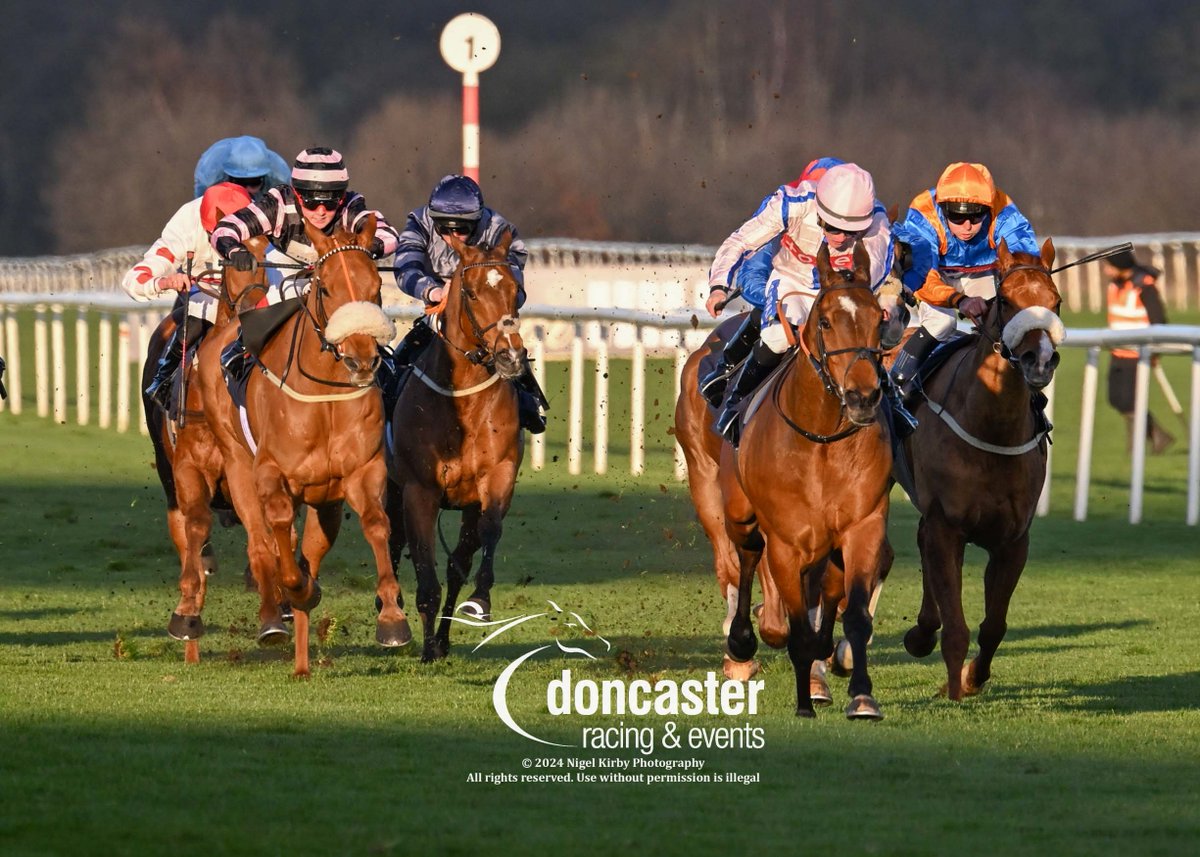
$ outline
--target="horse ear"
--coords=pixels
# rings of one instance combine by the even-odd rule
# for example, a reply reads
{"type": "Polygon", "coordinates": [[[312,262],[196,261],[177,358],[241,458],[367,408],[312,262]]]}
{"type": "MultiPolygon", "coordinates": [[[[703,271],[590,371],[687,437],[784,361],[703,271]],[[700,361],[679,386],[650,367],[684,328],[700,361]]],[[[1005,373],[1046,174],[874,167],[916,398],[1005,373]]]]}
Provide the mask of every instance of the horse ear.
{"type": "Polygon", "coordinates": [[[1013,257],[1007,246],[1006,239],[1002,239],[997,248],[997,259],[1000,270],[1006,270],[1013,265],[1013,257]]]}
{"type": "Polygon", "coordinates": [[[357,233],[356,244],[365,249],[369,249],[377,231],[378,219],[375,213],[371,212],[367,216],[357,233]]]}
{"type": "Polygon", "coordinates": [[[269,243],[268,238],[264,235],[257,235],[245,241],[244,245],[259,261],[263,261],[265,258],[266,249],[269,243]]]}
{"type": "Polygon", "coordinates": [[[507,257],[513,238],[513,230],[509,229],[504,229],[498,236],[495,246],[495,250],[507,257]]]}
{"type": "Polygon", "coordinates": [[[1041,256],[1042,262],[1048,270],[1052,268],[1055,257],[1055,249],[1051,238],[1047,237],[1041,248],[1041,256]]]}
{"type": "Polygon", "coordinates": [[[855,244],[853,255],[854,273],[854,277],[856,281],[870,283],[872,279],[871,274],[871,262],[869,253],[863,241],[859,240],[855,244]]]}
{"type": "Polygon", "coordinates": [[[307,219],[303,219],[303,222],[306,235],[319,255],[324,255],[332,246],[332,239],[324,234],[323,231],[313,226],[307,219]]]}
{"type": "Polygon", "coordinates": [[[464,260],[464,255],[467,246],[464,241],[460,239],[456,233],[452,232],[447,232],[441,236],[445,241],[455,252],[459,256],[460,260],[464,260]]]}
{"type": "Polygon", "coordinates": [[[816,258],[816,264],[819,277],[819,281],[823,284],[832,281],[832,273],[833,273],[828,245],[823,242],[818,250],[816,258]]]}

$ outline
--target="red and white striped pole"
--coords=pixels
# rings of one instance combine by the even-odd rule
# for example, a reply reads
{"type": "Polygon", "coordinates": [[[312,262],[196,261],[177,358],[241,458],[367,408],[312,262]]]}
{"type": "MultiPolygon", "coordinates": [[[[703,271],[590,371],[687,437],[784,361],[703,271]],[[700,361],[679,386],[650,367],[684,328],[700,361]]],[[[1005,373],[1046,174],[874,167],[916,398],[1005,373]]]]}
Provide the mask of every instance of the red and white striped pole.
{"type": "Polygon", "coordinates": [[[463,135],[463,174],[478,182],[480,175],[480,138],[478,73],[471,71],[463,74],[463,108],[462,113],[463,135]]]}
{"type": "Polygon", "coordinates": [[[463,174],[478,182],[480,175],[479,73],[491,67],[499,56],[500,38],[498,30],[490,20],[476,13],[464,13],[451,20],[442,31],[440,45],[442,57],[450,67],[463,74],[463,174]]]}

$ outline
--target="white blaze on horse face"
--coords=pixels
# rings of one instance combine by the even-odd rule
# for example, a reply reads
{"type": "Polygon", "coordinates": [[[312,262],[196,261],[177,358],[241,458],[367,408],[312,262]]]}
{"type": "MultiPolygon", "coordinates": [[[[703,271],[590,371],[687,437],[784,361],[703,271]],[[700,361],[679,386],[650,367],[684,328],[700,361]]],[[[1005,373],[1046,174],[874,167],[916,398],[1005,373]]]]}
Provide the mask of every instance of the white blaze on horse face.
{"type": "Polygon", "coordinates": [[[838,301],[841,307],[850,315],[853,320],[856,316],[857,306],[853,300],[847,296],[843,295],[838,297],[838,301]]]}
{"type": "Polygon", "coordinates": [[[486,279],[487,285],[494,288],[498,287],[498,286],[503,279],[502,273],[498,270],[494,268],[487,270],[486,279]]]}

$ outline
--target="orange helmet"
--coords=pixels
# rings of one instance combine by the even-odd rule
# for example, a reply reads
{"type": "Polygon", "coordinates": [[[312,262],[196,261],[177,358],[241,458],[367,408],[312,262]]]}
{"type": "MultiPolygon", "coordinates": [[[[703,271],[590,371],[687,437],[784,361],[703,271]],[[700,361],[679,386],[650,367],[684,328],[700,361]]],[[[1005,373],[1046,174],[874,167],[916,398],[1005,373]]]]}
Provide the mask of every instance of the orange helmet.
{"type": "Polygon", "coordinates": [[[211,232],[216,228],[218,210],[223,215],[231,214],[250,204],[251,198],[249,191],[243,186],[229,182],[222,182],[209,187],[204,193],[201,200],[200,215],[202,226],[207,232],[211,232]]]}
{"type": "Polygon", "coordinates": [[[951,213],[971,214],[990,208],[995,192],[995,186],[989,170],[984,165],[976,163],[957,162],[949,165],[938,180],[935,190],[938,204],[951,213]]]}

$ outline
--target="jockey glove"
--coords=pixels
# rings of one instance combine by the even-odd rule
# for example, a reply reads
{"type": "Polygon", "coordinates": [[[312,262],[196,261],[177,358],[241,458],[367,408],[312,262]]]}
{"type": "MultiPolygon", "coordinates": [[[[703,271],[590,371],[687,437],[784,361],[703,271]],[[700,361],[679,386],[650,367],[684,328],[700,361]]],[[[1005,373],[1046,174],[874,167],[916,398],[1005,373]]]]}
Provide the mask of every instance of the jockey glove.
{"type": "Polygon", "coordinates": [[[228,258],[229,263],[238,271],[247,272],[254,271],[257,266],[257,261],[251,252],[241,246],[230,251],[228,258]]]}
{"type": "Polygon", "coordinates": [[[383,257],[384,253],[384,242],[379,238],[374,238],[371,243],[369,249],[372,258],[379,259],[383,257]]]}

